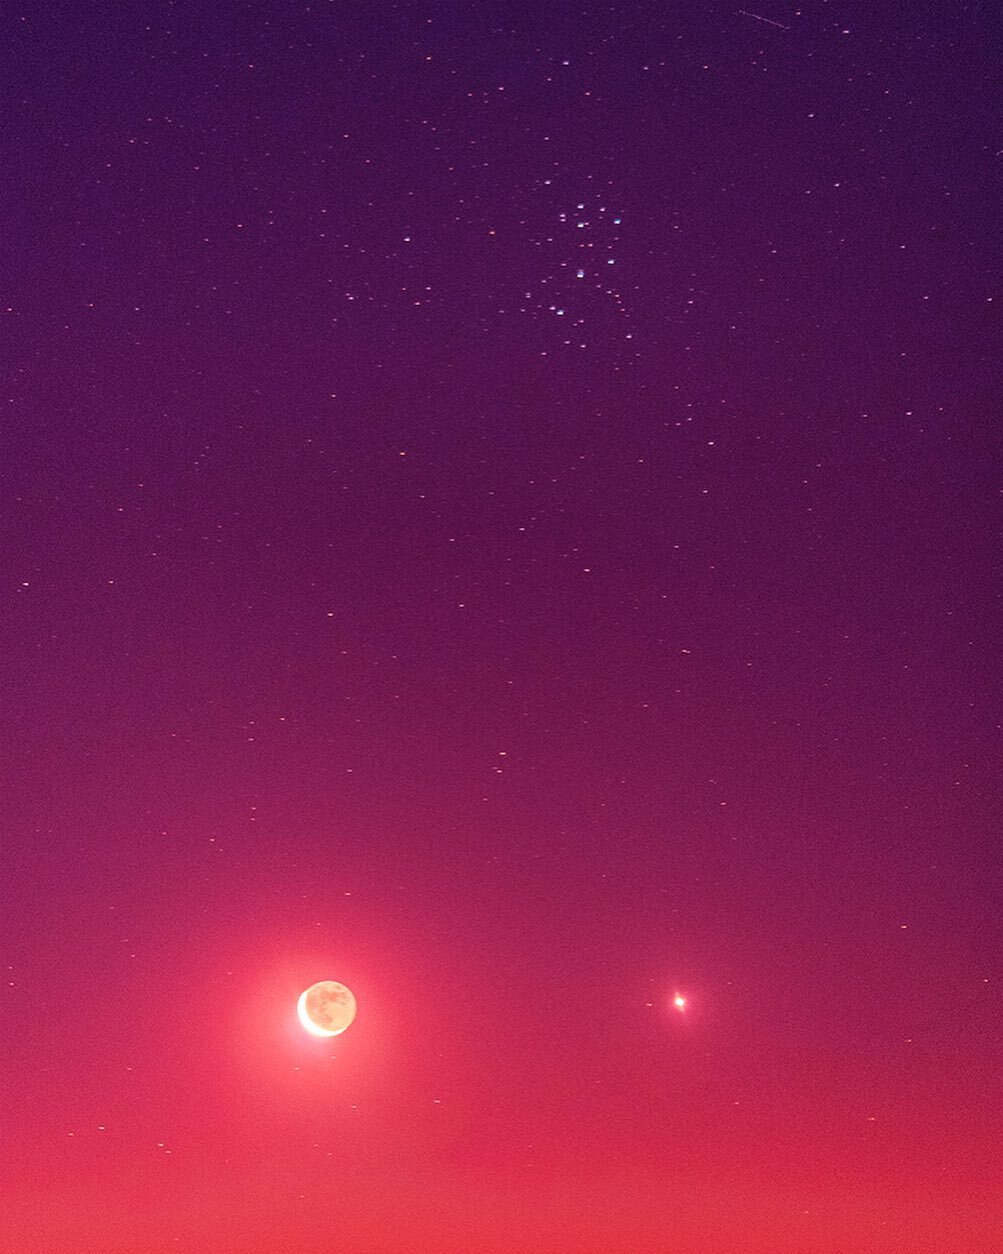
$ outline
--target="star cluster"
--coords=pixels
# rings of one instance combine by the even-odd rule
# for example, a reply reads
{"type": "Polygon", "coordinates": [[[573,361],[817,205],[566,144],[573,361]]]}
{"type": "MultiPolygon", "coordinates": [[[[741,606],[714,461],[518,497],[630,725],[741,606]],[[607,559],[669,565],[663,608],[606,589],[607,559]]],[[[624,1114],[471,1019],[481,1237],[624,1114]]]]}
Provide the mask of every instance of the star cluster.
{"type": "Polygon", "coordinates": [[[350,5],[296,1],[189,5],[62,1],[5,8],[5,152],[0,629],[3,903],[0,919],[0,1074],[4,1095],[0,1247],[49,1254],[268,1254],[341,1248],[359,1253],[682,1254],[992,1254],[1003,1246],[998,1184],[999,880],[996,217],[999,131],[991,16],[982,5],[849,6],[830,0],[753,10],[645,3],[350,5]],[[344,981],[358,1001],[351,1029],[329,1039],[302,1030],[296,998],[320,980],[344,981]]]}

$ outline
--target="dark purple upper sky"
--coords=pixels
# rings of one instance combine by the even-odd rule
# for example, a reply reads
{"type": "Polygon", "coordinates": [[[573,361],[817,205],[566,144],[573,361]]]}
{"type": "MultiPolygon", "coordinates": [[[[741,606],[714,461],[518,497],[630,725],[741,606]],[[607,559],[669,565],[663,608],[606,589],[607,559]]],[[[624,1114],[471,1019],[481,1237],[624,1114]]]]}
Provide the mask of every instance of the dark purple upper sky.
{"type": "Polygon", "coordinates": [[[716,3],[56,3],[4,9],[0,464],[0,763],[0,1076],[6,1185],[0,1197],[0,1247],[45,1253],[418,1254],[989,1254],[999,1248],[1000,959],[998,178],[998,15],[981,3],[779,4],[747,11],[716,3]],[[298,992],[325,977],[353,988],[360,1015],[333,1050],[295,1025],[298,992]]]}

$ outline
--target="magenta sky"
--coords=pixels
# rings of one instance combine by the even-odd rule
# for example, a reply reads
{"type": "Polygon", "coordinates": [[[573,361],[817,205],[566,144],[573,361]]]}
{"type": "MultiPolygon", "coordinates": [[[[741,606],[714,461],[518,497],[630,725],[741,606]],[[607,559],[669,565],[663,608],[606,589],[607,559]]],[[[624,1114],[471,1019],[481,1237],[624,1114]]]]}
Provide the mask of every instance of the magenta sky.
{"type": "Polygon", "coordinates": [[[0,1247],[15,1254],[583,1254],[989,1254],[1003,1247],[998,1146],[1001,1091],[998,435],[996,14],[975,4],[800,5],[501,3],[64,3],[5,6],[0,623],[0,958],[0,1247]],[[359,1018],[337,1041],[311,1039],[295,1021],[298,993],[327,977],[352,987],[359,1018]]]}

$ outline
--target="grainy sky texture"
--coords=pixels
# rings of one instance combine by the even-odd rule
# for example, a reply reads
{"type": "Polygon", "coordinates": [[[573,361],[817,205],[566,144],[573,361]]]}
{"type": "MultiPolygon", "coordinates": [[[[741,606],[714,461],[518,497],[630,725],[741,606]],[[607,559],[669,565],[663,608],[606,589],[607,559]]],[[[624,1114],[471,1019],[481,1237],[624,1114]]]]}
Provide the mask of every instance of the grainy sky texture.
{"type": "Polygon", "coordinates": [[[4,6],[0,489],[0,907],[0,1247],[15,1254],[991,1254],[1003,1247],[998,1141],[1001,1088],[998,415],[999,14],[982,3],[580,3],[76,2],[4,6]],[[344,981],[359,999],[355,1025],[332,1042],[302,1032],[295,999],[316,979],[344,981]]]}

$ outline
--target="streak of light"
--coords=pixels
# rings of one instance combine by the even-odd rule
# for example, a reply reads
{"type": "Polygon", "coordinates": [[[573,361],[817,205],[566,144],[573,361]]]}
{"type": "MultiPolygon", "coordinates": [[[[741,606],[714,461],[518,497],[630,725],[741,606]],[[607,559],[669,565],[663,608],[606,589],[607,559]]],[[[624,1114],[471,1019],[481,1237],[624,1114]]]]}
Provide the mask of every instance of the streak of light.
{"type": "Polygon", "coordinates": [[[746,10],[739,10],[738,13],[756,20],[776,27],[780,29],[789,31],[791,27],[780,23],[774,20],[746,10]]]}

